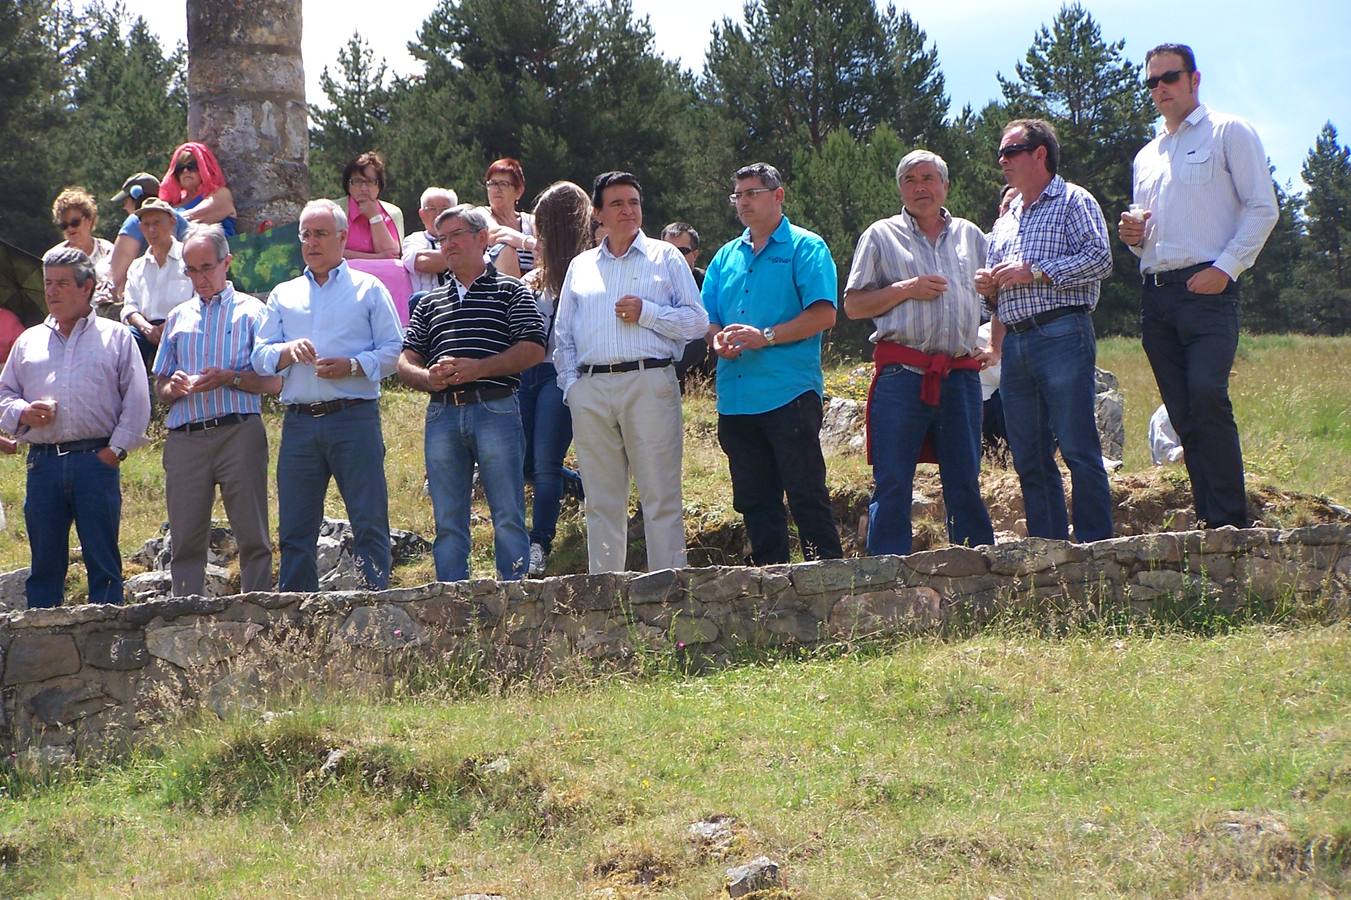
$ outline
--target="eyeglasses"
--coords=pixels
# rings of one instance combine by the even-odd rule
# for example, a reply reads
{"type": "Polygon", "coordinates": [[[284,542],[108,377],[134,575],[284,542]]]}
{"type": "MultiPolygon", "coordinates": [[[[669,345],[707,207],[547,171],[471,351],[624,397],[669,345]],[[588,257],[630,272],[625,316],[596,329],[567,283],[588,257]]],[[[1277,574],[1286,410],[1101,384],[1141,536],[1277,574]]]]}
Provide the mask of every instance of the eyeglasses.
{"type": "Polygon", "coordinates": [[[758,195],[766,193],[773,193],[777,188],[770,188],[762,187],[749,189],[742,191],[734,192],[729,195],[729,202],[734,205],[742,198],[753,198],[758,195]]]}
{"type": "Polygon", "coordinates": [[[185,171],[197,172],[199,167],[197,162],[195,160],[177,164],[172,172],[176,176],[185,171]]]}
{"type": "Polygon", "coordinates": [[[225,261],[220,260],[198,267],[184,265],[184,273],[191,278],[209,274],[217,269],[225,261]]]}
{"type": "Polygon", "coordinates": [[[356,187],[377,187],[379,184],[378,180],[370,179],[360,176],[352,176],[349,180],[349,186],[356,187]]]}
{"type": "Polygon", "coordinates": [[[1158,75],[1145,78],[1145,84],[1150,91],[1154,90],[1161,83],[1171,85],[1177,83],[1183,74],[1188,74],[1188,70],[1171,70],[1158,75]]]}
{"type": "Polygon", "coordinates": [[[1000,147],[997,153],[997,160],[1001,160],[1025,152],[1035,150],[1038,145],[1027,143],[1016,143],[1000,147]]]}
{"type": "Polygon", "coordinates": [[[698,248],[693,246],[682,246],[678,244],[672,244],[678,251],[684,255],[688,255],[692,253],[697,252],[698,248]]]}
{"type": "Polygon", "coordinates": [[[517,186],[514,181],[501,179],[493,179],[485,182],[485,187],[489,189],[495,188],[503,190],[513,189],[517,186]]]}
{"type": "Polygon", "coordinates": [[[77,229],[86,219],[82,216],[68,220],[62,221],[59,223],[61,231],[65,231],[77,229]]]}
{"type": "Polygon", "coordinates": [[[303,230],[299,232],[299,240],[303,243],[313,241],[321,241],[327,239],[335,234],[335,232],[322,229],[317,230],[303,230]]]}

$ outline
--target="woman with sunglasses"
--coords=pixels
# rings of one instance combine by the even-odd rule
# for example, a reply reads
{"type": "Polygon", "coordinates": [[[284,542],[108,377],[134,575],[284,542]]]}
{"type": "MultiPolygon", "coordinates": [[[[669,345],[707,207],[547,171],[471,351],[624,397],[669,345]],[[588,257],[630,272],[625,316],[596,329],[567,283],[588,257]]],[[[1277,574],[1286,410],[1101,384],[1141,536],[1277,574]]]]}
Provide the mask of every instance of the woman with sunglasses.
{"type": "Polygon", "coordinates": [[[526,190],[522,165],[514,158],[503,158],[491,163],[485,174],[485,186],[488,202],[487,210],[493,223],[490,235],[489,259],[500,273],[519,278],[534,267],[538,240],[536,236],[534,216],[529,213],[518,212],[517,207],[526,190]]]}
{"type": "Polygon", "coordinates": [[[114,247],[110,241],[95,237],[93,233],[98,221],[97,205],[93,196],[81,186],[66,187],[57,197],[52,206],[53,221],[65,238],[51,249],[66,248],[79,249],[89,257],[95,269],[96,285],[95,302],[99,302],[111,292],[110,271],[114,247]]]}
{"type": "Polygon", "coordinates": [[[177,148],[171,156],[171,164],[160,184],[159,197],[181,211],[189,223],[206,224],[220,224],[228,238],[236,234],[236,210],[232,195],[220,166],[212,151],[206,145],[189,141],[177,148]]]}

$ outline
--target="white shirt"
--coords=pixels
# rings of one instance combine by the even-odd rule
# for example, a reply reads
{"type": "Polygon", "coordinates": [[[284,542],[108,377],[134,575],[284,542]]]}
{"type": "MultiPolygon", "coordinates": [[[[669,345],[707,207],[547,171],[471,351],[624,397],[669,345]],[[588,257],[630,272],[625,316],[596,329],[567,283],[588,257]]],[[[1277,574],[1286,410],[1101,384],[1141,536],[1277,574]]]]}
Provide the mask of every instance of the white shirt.
{"type": "Polygon", "coordinates": [[[415,264],[417,254],[424,251],[438,249],[439,244],[433,235],[425,230],[408,235],[402,242],[402,264],[410,278],[413,292],[432,291],[441,285],[438,274],[416,271],[415,264]]]}
{"type": "Polygon", "coordinates": [[[1131,250],[1141,257],[1141,270],[1146,273],[1166,272],[1211,261],[1234,280],[1254,263],[1279,216],[1272,178],[1260,139],[1248,121],[1209,110],[1200,103],[1172,134],[1162,125],[1158,136],[1138,152],[1133,165],[1134,201],[1150,211],[1144,242],[1131,250]]]}
{"type": "Polygon", "coordinates": [[[193,297],[194,289],[184,270],[182,254],[183,244],[174,238],[162,267],[157,263],[151,250],[132,262],[128,270],[124,293],[124,306],[120,317],[125,324],[133,312],[137,312],[152,322],[164,320],[175,306],[193,297]]]}
{"type": "Polygon", "coordinates": [[[618,258],[611,253],[608,237],[602,245],[576,256],[567,270],[557,310],[554,331],[556,346],[553,357],[560,389],[566,393],[579,376],[578,366],[611,364],[647,359],[680,358],[686,342],[705,335],[709,321],[691,270],[677,249],[666,241],[649,239],[640,231],[627,251],[618,258]],[[614,305],[627,294],[642,298],[642,309],[637,322],[619,320],[614,305]]]}

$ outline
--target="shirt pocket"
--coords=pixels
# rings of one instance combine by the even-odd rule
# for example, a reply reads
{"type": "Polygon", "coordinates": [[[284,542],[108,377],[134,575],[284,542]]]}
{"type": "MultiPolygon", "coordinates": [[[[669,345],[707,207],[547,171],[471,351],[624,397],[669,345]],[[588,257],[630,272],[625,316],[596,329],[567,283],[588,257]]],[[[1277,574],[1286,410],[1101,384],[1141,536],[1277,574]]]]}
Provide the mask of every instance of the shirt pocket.
{"type": "Polygon", "coordinates": [[[1212,148],[1207,146],[1199,148],[1184,155],[1180,175],[1182,182],[1189,185],[1206,185],[1212,180],[1215,159],[1212,148]]]}

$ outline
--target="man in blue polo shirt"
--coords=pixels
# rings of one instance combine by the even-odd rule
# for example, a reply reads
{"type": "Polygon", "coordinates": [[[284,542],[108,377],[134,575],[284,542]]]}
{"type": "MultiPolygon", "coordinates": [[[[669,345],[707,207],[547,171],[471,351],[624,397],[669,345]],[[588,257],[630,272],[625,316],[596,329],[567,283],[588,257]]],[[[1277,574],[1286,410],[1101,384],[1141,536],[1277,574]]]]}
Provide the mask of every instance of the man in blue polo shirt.
{"type": "Polygon", "coordinates": [[[734,508],[743,515],[751,545],[751,563],[760,565],[788,562],[789,544],[784,494],[799,531],[805,559],[840,558],[843,554],[825,483],[825,465],[819,441],[822,411],[821,333],[836,322],[837,272],[828,247],[820,236],[791,224],[783,214],[784,190],[780,174],[772,165],[757,163],[737,170],[730,199],[747,231],[718,250],[707,270],[701,294],[710,319],[709,340],[719,358],[716,378],[719,441],[729,460],[734,508]]]}

